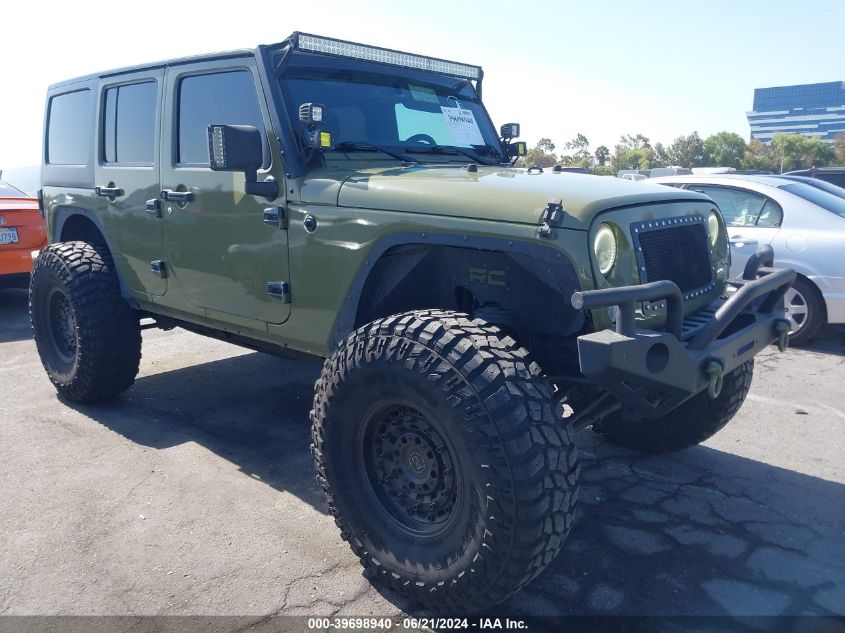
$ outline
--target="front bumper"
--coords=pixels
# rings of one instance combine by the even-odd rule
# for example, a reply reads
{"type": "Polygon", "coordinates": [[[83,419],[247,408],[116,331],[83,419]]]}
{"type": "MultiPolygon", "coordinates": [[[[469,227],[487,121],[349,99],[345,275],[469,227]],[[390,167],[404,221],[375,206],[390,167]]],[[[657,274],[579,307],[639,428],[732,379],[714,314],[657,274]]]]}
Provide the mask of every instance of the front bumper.
{"type": "Polygon", "coordinates": [[[660,417],[694,395],[707,389],[712,397],[716,397],[721,388],[721,378],[747,361],[778,338],[784,346],[788,323],[784,318],[783,296],[795,279],[795,270],[773,270],[771,247],[765,247],[749,264],[742,279],[729,282],[738,288],[728,299],[719,299],[683,319],[683,297],[677,285],[670,281],[659,281],[642,285],[577,292],[572,295],[572,305],[577,309],[593,309],[612,306],[618,307],[616,331],[608,329],[578,337],[579,362],[582,374],[591,382],[603,388],[618,400],[624,408],[639,416],[660,417]],[[635,324],[634,310],[637,303],[666,300],[667,312],[665,331],[638,329],[635,324]]]}

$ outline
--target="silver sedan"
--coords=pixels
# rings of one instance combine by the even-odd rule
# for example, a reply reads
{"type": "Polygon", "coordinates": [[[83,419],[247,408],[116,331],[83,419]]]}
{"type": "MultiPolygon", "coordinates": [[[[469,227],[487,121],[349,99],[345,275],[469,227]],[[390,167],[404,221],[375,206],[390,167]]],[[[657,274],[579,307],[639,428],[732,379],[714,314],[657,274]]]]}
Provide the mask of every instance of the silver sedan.
{"type": "Polygon", "coordinates": [[[763,244],[771,244],[775,254],[775,267],[793,267],[799,274],[796,282],[785,298],[788,317],[792,326],[791,341],[799,345],[811,339],[825,323],[838,324],[845,323],[845,199],[826,190],[801,181],[773,176],[751,175],[714,175],[710,176],[675,176],[655,178],[647,181],[701,192],[711,197],[720,208],[729,232],[732,260],[730,277],[741,277],[747,259],[763,244]]]}

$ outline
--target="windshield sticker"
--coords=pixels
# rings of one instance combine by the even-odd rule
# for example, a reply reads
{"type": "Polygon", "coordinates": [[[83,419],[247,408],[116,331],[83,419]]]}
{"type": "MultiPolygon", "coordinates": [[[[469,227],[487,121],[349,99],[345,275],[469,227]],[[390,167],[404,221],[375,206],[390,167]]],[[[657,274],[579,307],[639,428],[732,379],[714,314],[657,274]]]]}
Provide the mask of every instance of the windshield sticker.
{"type": "Polygon", "coordinates": [[[420,102],[438,104],[439,102],[436,92],[432,89],[427,87],[412,85],[409,84],[409,89],[414,100],[420,102]]]}
{"type": "Polygon", "coordinates": [[[445,107],[441,107],[443,114],[452,136],[456,144],[467,146],[474,145],[485,145],[482,134],[471,110],[458,108],[445,107]]]}

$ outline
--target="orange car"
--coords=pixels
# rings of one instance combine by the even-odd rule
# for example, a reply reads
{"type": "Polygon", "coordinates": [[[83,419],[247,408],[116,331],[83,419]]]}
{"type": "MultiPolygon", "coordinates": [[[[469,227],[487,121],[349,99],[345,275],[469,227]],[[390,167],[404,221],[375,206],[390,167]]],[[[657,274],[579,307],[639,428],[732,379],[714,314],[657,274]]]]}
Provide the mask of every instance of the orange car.
{"type": "Polygon", "coordinates": [[[30,273],[33,263],[31,252],[47,246],[46,224],[39,211],[38,200],[0,180],[0,288],[20,286],[25,287],[28,283],[30,273]]]}

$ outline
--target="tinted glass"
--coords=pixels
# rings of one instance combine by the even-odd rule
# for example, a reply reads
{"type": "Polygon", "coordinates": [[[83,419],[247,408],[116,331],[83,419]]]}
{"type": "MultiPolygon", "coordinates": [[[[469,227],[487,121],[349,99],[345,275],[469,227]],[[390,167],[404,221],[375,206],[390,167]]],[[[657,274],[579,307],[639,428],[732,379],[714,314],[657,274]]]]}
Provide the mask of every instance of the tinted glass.
{"type": "Polygon", "coordinates": [[[783,211],[779,205],[770,200],[767,200],[757,220],[757,226],[764,227],[776,227],[781,226],[783,219],[783,211]]]}
{"type": "Polygon", "coordinates": [[[0,197],[28,197],[26,193],[4,182],[0,182],[0,197]]]}
{"type": "Polygon", "coordinates": [[[155,82],[149,82],[127,85],[108,89],[106,93],[104,132],[105,153],[104,158],[106,163],[143,164],[152,164],[155,160],[155,122],[157,87],[155,82]]]}
{"type": "Polygon", "coordinates": [[[842,217],[845,217],[845,199],[836,196],[820,189],[801,183],[796,183],[780,187],[785,191],[789,192],[842,217]]]}
{"type": "Polygon", "coordinates": [[[713,186],[691,185],[688,189],[703,193],[711,197],[717,204],[728,226],[755,226],[768,200],[766,197],[751,191],[713,186]]]}
{"type": "Polygon", "coordinates": [[[304,66],[287,68],[281,83],[291,119],[296,131],[303,127],[298,120],[298,107],[303,103],[319,103],[326,106],[326,119],[322,127],[331,131],[334,144],[349,143],[369,143],[402,151],[410,149],[424,152],[433,145],[466,149],[477,155],[495,157],[499,162],[502,158],[497,134],[492,127],[475,90],[470,83],[433,75],[427,80],[416,76],[403,77],[401,70],[391,68],[389,75],[338,69],[309,68],[304,66]]]}
{"type": "Polygon", "coordinates": [[[837,197],[841,198],[845,198],[845,189],[836,185],[820,179],[810,178],[791,177],[790,180],[795,180],[801,182],[805,185],[820,189],[837,197]]]}
{"type": "Polygon", "coordinates": [[[53,97],[50,101],[47,140],[47,162],[51,164],[68,165],[85,165],[88,161],[91,123],[90,108],[90,90],[86,89],[53,97]]]}
{"type": "Polygon", "coordinates": [[[829,182],[837,186],[845,187],[845,174],[841,173],[816,172],[814,176],[815,178],[829,182]]]}
{"type": "Polygon", "coordinates": [[[208,126],[212,124],[237,125],[250,125],[256,127],[264,135],[264,127],[251,74],[247,71],[233,71],[187,77],[180,82],[179,97],[178,140],[178,162],[182,164],[209,165],[207,131],[208,126]]]}
{"type": "Polygon", "coordinates": [[[112,163],[116,162],[116,149],[115,145],[116,135],[115,129],[116,123],[117,96],[118,92],[117,88],[107,90],[104,107],[104,132],[103,136],[104,140],[104,155],[103,160],[107,163],[112,163]]]}

